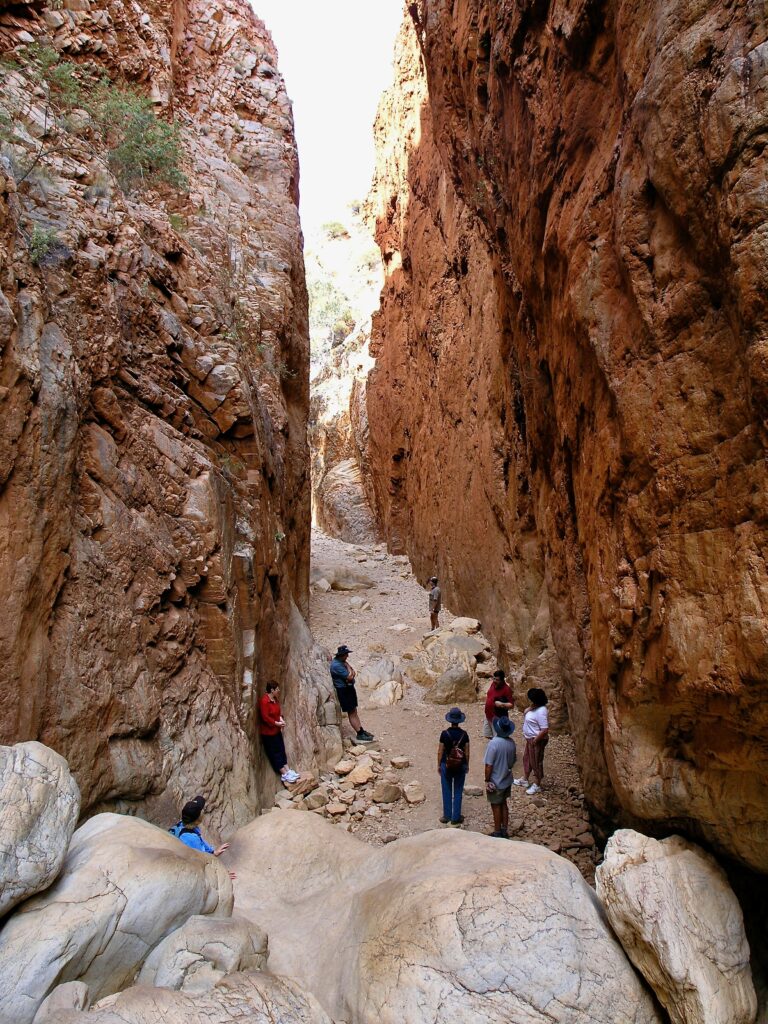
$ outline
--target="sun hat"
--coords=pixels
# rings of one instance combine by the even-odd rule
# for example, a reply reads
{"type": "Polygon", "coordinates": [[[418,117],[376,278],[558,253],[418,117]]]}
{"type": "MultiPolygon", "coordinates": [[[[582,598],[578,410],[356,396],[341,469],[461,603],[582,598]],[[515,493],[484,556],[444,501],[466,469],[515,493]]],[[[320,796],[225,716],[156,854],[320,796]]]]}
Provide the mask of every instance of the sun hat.
{"type": "Polygon", "coordinates": [[[349,654],[352,651],[346,645],[342,645],[337,648],[336,656],[349,654]]]}
{"type": "Polygon", "coordinates": [[[497,735],[503,738],[509,737],[515,729],[515,724],[507,717],[505,716],[494,719],[493,725],[497,735]]]}
{"type": "Polygon", "coordinates": [[[466,716],[458,707],[454,707],[445,715],[445,719],[449,722],[456,724],[458,724],[466,720],[466,716]]]}

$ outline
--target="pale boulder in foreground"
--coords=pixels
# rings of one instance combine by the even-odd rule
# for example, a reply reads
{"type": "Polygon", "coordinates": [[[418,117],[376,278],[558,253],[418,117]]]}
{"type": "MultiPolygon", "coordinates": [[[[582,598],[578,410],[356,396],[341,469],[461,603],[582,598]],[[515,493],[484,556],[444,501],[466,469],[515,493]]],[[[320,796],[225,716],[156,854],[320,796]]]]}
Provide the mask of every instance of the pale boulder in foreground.
{"type": "Polygon", "coordinates": [[[231,881],[225,867],[215,858],[189,849],[176,838],[141,819],[105,813],[91,819],[74,834],[59,880],[47,891],[30,899],[10,917],[0,932],[0,1024],[31,1024],[42,1001],[58,984],[79,979],[87,984],[93,1001],[128,986],[154,946],[195,914],[231,915],[233,898],[231,881]]]}
{"type": "Polygon", "coordinates": [[[39,742],[30,741],[0,748],[0,917],[26,898],[48,887],[58,875],[79,816],[80,792],[65,759],[39,742]]]}
{"type": "Polygon", "coordinates": [[[219,918],[197,915],[192,917],[180,928],[170,934],[149,955],[137,979],[139,984],[184,991],[199,992],[211,989],[227,975],[249,970],[260,970],[266,968],[268,944],[266,933],[251,923],[237,918],[219,918]]]}
{"type": "Polygon", "coordinates": [[[523,1024],[660,1024],[652,999],[612,934],[597,899],[573,865],[544,848],[528,844],[500,841],[472,833],[431,831],[374,849],[312,815],[276,811],[239,830],[232,844],[239,910],[263,926],[270,935],[270,970],[290,976],[318,998],[332,1018],[364,1024],[523,1024]]]}
{"type": "Polygon", "coordinates": [[[753,1024],[758,1007],[750,970],[750,953],[745,934],[741,909],[722,869],[709,854],[678,836],[659,841],[628,829],[616,831],[606,846],[604,863],[597,868],[596,887],[611,924],[633,962],[646,978],[671,1017],[672,1024],[753,1024]]]}
{"type": "Polygon", "coordinates": [[[262,973],[233,974],[211,990],[203,993],[180,992],[143,986],[137,986],[104,1000],[88,1013],[67,1012],[57,1017],[56,1024],[335,1024],[312,996],[304,992],[291,980],[262,973]]]}

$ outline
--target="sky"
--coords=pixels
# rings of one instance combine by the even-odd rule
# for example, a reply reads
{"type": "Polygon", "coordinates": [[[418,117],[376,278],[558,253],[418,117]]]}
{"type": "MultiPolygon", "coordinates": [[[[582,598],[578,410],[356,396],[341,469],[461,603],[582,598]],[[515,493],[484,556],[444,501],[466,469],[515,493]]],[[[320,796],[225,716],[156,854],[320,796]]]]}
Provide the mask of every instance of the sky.
{"type": "Polygon", "coordinates": [[[293,107],[300,162],[301,215],[305,236],[313,232],[320,224],[337,219],[350,201],[364,198],[371,181],[374,164],[372,125],[381,92],[391,84],[393,44],[402,18],[403,0],[250,0],[255,11],[270,30],[279,52],[279,63],[293,107]]]}

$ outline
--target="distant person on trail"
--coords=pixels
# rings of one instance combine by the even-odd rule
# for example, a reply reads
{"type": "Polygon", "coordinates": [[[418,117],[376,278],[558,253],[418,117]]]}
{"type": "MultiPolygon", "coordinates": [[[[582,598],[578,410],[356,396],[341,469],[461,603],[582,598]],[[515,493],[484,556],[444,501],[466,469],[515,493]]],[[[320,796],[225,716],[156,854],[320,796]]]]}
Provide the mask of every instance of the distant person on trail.
{"type": "Polygon", "coordinates": [[[282,731],[285,725],[279,701],[280,692],[278,683],[273,681],[267,684],[265,694],[259,699],[259,730],[263,749],[274,771],[279,774],[284,784],[292,784],[299,780],[299,774],[288,767],[285,746],[282,731]]]}
{"type": "Polygon", "coordinates": [[[506,716],[494,720],[495,737],[488,743],[485,754],[485,769],[486,795],[492,811],[494,830],[491,837],[508,838],[508,801],[513,780],[512,769],[516,759],[516,745],[511,735],[515,728],[514,723],[506,716]]]}
{"type": "MultiPolygon", "coordinates": [[[[192,800],[186,803],[182,809],[180,821],[169,829],[170,833],[180,839],[182,843],[195,850],[218,857],[228,849],[230,844],[225,843],[215,849],[203,839],[199,826],[201,821],[206,801],[204,797],[198,795],[192,800]]],[[[230,870],[229,875],[234,880],[237,876],[230,870]]]]}
{"type": "Polygon", "coordinates": [[[464,819],[461,813],[463,790],[469,766],[470,750],[470,738],[466,731],[458,727],[466,718],[465,714],[455,706],[444,716],[450,727],[441,732],[438,749],[438,772],[441,777],[443,808],[443,814],[440,819],[441,823],[448,823],[454,827],[459,827],[464,819]]]}
{"type": "Polygon", "coordinates": [[[354,680],[356,675],[354,668],[346,663],[351,650],[345,645],[341,645],[337,650],[336,654],[330,664],[330,673],[342,711],[347,713],[350,724],[356,733],[357,741],[361,743],[371,742],[375,738],[372,734],[363,729],[357,710],[358,702],[354,680]]]}
{"type": "Polygon", "coordinates": [[[523,734],[526,741],[523,760],[523,776],[513,781],[516,786],[526,786],[526,795],[534,795],[540,792],[544,774],[543,760],[545,747],[548,742],[549,725],[547,707],[548,699],[544,690],[540,688],[532,688],[527,691],[527,697],[531,703],[524,715],[523,734]],[[532,773],[535,781],[529,785],[529,780],[532,773]]]}
{"type": "Polygon", "coordinates": [[[441,591],[438,585],[438,578],[433,576],[428,580],[429,592],[429,608],[431,628],[433,630],[437,629],[439,625],[439,614],[441,610],[441,591]]]}
{"type": "Polygon", "coordinates": [[[501,717],[508,717],[514,706],[514,698],[512,690],[506,682],[504,670],[498,669],[493,674],[493,678],[487,693],[485,705],[485,720],[483,730],[483,736],[488,739],[494,738],[493,719],[501,717]]]}

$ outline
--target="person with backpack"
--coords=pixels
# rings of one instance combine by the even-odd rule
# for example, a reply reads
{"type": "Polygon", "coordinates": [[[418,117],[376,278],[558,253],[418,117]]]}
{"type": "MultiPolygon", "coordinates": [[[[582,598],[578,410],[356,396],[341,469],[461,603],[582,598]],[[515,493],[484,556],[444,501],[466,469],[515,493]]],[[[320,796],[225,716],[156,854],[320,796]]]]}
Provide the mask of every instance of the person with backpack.
{"type": "Polygon", "coordinates": [[[513,780],[513,767],[516,760],[516,745],[511,735],[515,728],[514,723],[507,717],[501,717],[494,720],[495,737],[488,743],[485,754],[485,769],[486,795],[492,811],[494,829],[490,836],[500,838],[508,838],[508,801],[513,780]]]}
{"type": "Polygon", "coordinates": [[[467,718],[459,708],[454,707],[444,716],[450,727],[441,732],[438,749],[438,772],[441,777],[443,808],[443,814],[440,819],[441,823],[447,823],[454,827],[459,827],[464,820],[461,811],[463,791],[469,766],[470,752],[470,741],[468,733],[458,726],[467,718]]]}
{"type": "MultiPolygon", "coordinates": [[[[201,821],[206,801],[204,797],[198,795],[182,807],[181,820],[171,827],[168,831],[191,849],[218,857],[228,849],[230,844],[225,842],[216,849],[204,840],[199,826],[201,821]]],[[[234,880],[236,876],[234,872],[229,871],[230,878],[234,880]]]]}

